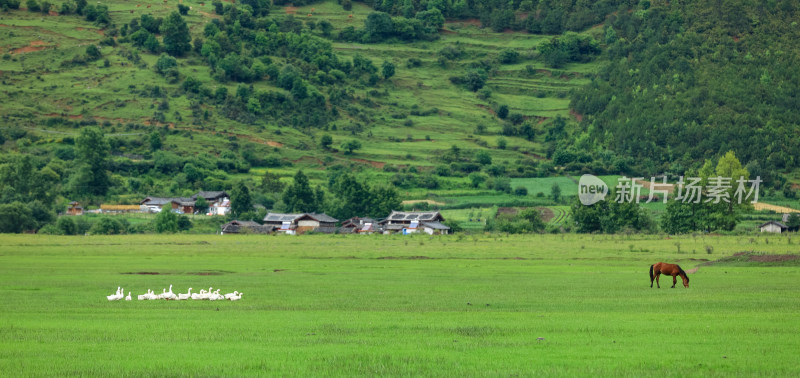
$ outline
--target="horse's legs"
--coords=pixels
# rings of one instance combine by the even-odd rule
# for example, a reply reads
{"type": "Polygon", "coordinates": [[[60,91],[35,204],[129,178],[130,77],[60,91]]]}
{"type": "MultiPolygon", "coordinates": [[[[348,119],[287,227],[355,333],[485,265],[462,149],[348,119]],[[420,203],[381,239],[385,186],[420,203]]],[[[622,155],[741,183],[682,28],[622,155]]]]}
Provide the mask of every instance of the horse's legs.
{"type": "Polygon", "coordinates": [[[660,287],[659,279],[661,274],[662,273],[659,272],[655,273],[655,278],[657,286],[657,288],[661,288],[660,287]]]}
{"type": "Polygon", "coordinates": [[[673,279],[673,283],[672,288],[675,288],[677,281],[677,275],[673,275],[672,277],[673,279]]]}

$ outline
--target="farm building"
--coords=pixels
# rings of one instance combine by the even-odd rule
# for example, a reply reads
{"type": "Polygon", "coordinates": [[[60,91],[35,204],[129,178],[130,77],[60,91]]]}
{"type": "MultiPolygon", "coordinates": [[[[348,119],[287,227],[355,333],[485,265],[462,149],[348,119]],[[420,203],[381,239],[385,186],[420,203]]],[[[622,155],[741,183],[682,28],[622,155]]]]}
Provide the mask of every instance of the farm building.
{"type": "Polygon", "coordinates": [[[353,217],[343,222],[339,230],[340,233],[352,233],[371,234],[375,232],[381,232],[382,230],[378,225],[376,220],[368,218],[353,217]]]}
{"type": "Polygon", "coordinates": [[[171,202],[171,207],[172,209],[184,214],[193,214],[194,212],[195,200],[188,198],[173,198],[171,202]]]}
{"type": "Polygon", "coordinates": [[[292,214],[274,213],[268,213],[264,220],[264,225],[270,225],[275,226],[277,232],[292,234],[300,234],[311,231],[315,232],[330,233],[336,232],[336,227],[335,225],[338,220],[325,214],[309,213],[292,214]]]}
{"type": "Polygon", "coordinates": [[[775,221],[769,221],[759,226],[761,232],[781,233],[787,231],[788,227],[782,223],[775,221]]]}
{"type": "Polygon", "coordinates": [[[234,220],[221,226],[221,235],[228,234],[251,233],[257,233],[261,234],[273,232],[275,226],[267,225],[262,225],[256,222],[252,221],[246,221],[234,220]]]}
{"type": "Polygon", "coordinates": [[[219,202],[216,202],[209,207],[209,211],[206,215],[226,215],[230,212],[230,208],[231,208],[229,199],[226,198],[219,202]]]}
{"type": "Polygon", "coordinates": [[[444,220],[443,216],[438,211],[428,212],[401,212],[393,211],[387,218],[380,222],[380,225],[384,227],[385,233],[400,232],[406,234],[410,233],[423,232],[430,234],[450,234],[450,228],[442,223],[444,220]]]}
{"type": "Polygon", "coordinates": [[[209,205],[229,199],[229,195],[224,191],[200,191],[191,197],[192,200],[196,200],[201,197],[207,201],[209,205]]]}
{"type": "Polygon", "coordinates": [[[173,198],[155,197],[147,197],[141,201],[140,205],[145,207],[146,211],[153,212],[160,212],[165,205],[170,204],[170,209],[173,198]]]}
{"type": "Polygon", "coordinates": [[[75,201],[70,202],[66,215],[83,215],[84,210],[80,203],[75,201]]]}

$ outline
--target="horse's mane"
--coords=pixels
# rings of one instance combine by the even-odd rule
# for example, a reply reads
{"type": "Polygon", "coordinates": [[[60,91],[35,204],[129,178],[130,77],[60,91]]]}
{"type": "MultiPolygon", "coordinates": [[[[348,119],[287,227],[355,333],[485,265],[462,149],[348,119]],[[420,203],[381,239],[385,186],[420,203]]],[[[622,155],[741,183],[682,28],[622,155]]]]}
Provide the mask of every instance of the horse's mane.
{"type": "Polygon", "coordinates": [[[690,280],[688,274],[679,266],[677,266],[681,275],[683,275],[686,279],[686,280],[688,284],[690,280]]]}

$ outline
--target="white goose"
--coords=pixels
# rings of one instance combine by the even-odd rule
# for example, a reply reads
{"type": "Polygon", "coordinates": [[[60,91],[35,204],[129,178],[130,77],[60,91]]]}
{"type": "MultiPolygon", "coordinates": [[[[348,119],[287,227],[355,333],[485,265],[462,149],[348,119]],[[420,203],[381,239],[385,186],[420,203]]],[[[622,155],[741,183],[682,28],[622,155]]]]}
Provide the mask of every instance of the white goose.
{"type": "Polygon", "coordinates": [[[159,299],[159,296],[155,294],[152,290],[148,289],[147,299],[146,297],[146,299],[150,300],[154,300],[159,299]]]}
{"type": "Polygon", "coordinates": [[[128,294],[125,298],[126,301],[131,301],[132,299],[130,290],[128,294]]]}
{"type": "Polygon", "coordinates": [[[186,300],[192,297],[192,296],[191,292],[192,288],[189,288],[187,293],[185,294],[179,293],[177,297],[177,300],[186,300]]]}
{"type": "Polygon", "coordinates": [[[108,296],[107,297],[108,300],[110,301],[114,301],[122,299],[124,295],[121,287],[118,287],[116,294],[108,296]]]}
{"type": "Polygon", "coordinates": [[[201,300],[205,294],[205,290],[201,289],[199,293],[195,293],[191,295],[191,299],[194,300],[201,300]]]}
{"type": "Polygon", "coordinates": [[[239,293],[238,296],[233,296],[229,298],[229,300],[234,301],[240,300],[242,297],[243,293],[239,293]]]}
{"type": "Polygon", "coordinates": [[[224,300],[225,298],[223,295],[219,294],[220,289],[217,290],[209,295],[209,300],[224,300]]]}
{"type": "Polygon", "coordinates": [[[169,291],[163,294],[163,299],[172,300],[173,300],[177,299],[177,295],[175,295],[172,291],[172,289],[173,285],[171,285],[170,284],[169,291]]]}
{"type": "Polygon", "coordinates": [[[237,291],[232,292],[234,293],[228,293],[224,295],[225,299],[229,299],[234,296],[236,296],[240,293],[237,291]]]}

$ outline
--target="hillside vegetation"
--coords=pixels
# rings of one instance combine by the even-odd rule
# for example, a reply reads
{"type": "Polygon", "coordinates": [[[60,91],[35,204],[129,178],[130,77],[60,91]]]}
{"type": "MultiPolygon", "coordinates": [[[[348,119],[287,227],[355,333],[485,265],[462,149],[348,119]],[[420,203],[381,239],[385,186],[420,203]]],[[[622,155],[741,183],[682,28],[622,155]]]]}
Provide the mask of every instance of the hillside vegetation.
{"type": "Polygon", "coordinates": [[[187,196],[199,190],[232,190],[240,180],[253,194],[253,202],[278,211],[307,210],[288,207],[284,191],[297,170],[305,170],[318,198],[313,210],[335,212],[347,197],[338,178],[382,191],[395,199],[446,198],[449,208],[471,208],[499,205],[560,205],[549,196],[551,187],[529,193],[526,178],[591,172],[597,174],[681,175],[733,149],[752,174],[768,178],[768,184],[791,200],[795,122],[788,114],[796,105],[797,73],[790,68],[797,51],[791,41],[797,32],[794,2],[782,1],[762,8],[748,1],[728,1],[718,7],[677,3],[613,1],[594,2],[554,1],[476,2],[468,1],[296,2],[289,4],[259,0],[241,2],[147,1],[88,4],[83,0],[60,3],[2,0],[0,59],[1,123],[2,202],[26,204],[46,222],[72,198],[88,203],[134,203],[146,195],[187,196]]]}

